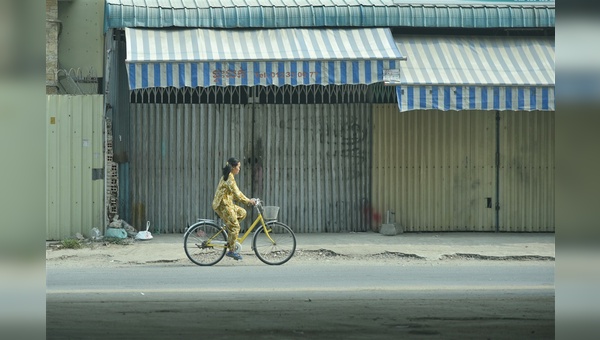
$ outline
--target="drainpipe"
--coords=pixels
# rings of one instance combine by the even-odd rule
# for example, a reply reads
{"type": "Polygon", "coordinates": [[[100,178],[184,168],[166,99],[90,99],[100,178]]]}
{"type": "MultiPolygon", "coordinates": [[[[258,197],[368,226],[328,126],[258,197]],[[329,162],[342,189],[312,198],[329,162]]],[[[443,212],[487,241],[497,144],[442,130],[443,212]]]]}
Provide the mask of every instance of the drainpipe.
{"type": "Polygon", "coordinates": [[[495,163],[496,167],[495,180],[495,224],[495,229],[497,233],[499,230],[499,214],[500,206],[499,202],[500,196],[500,140],[500,112],[496,110],[496,142],[495,163]]]}

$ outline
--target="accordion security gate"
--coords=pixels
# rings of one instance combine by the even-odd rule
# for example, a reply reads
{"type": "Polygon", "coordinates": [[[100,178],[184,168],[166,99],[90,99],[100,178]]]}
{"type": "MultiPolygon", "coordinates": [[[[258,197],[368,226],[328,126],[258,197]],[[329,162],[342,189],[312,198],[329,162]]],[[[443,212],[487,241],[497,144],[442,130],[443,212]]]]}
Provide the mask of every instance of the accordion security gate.
{"type": "MultiPolygon", "coordinates": [[[[225,161],[232,156],[242,160],[242,170],[237,180],[241,190],[249,196],[262,198],[266,205],[280,205],[279,217],[297,232],[306,233],[321,232],[365,231],[371,228],[370,221],[364,218],[363,211],[370,198],[371,106],[367,101],[368,86],[351,86],[217,87],[190,89],[152,89],[133,91],[130,109],[130,188],[128,196],[131,220],[137,229],[150,220],[154,232],[161,233],[181,232],[198,218],[217,218],[211,208],[213,194],[225,161]]],[[[247,227],[251,217],[250,213],[241,228],[247,227]]]]}

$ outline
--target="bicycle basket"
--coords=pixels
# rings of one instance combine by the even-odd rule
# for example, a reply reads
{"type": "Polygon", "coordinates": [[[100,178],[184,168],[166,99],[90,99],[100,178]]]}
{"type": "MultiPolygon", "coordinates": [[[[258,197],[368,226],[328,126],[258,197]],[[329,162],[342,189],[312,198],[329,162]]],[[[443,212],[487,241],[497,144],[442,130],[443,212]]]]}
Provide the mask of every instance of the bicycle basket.
{"type": "Polygon", "coordinates": [[[278,212],[280,208],[277,206],[263,206],[263,212],[262,214],[264,219],[267,220],[273,220],[277,219],[278,212]]]}

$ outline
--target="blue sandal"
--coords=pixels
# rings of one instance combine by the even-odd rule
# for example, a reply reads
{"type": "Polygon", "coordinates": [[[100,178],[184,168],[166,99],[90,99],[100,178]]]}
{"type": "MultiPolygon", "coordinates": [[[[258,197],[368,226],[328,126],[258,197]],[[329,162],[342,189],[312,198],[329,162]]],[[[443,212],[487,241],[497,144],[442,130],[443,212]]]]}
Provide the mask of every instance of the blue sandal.
{"type": "Polygon", "coordinates": [[[236,260],[242,260],[242,256],[238,253],[236,252],[228,251],[226,254],[226,256],[230,257],[236,260]]]}

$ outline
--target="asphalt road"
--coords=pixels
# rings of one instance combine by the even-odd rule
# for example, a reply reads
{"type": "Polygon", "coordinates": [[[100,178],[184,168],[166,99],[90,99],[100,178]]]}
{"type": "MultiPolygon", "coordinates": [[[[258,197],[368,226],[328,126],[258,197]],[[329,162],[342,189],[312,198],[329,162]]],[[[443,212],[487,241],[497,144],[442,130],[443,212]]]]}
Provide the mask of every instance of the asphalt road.
{"type": "Polygon", "coordinates": [[[480,261],[475,262],[426,264],[422,263],[390,265],[339,263],[333,264],[236,267],[227,266],[201,267],[185,265],[144,266],[121,268],[49,268],[47,272],[46,339],[176,339],[188,337],[203,339],[420,339],[479,339],[554,339],[554,262],[500,262],[480,261]]]}

